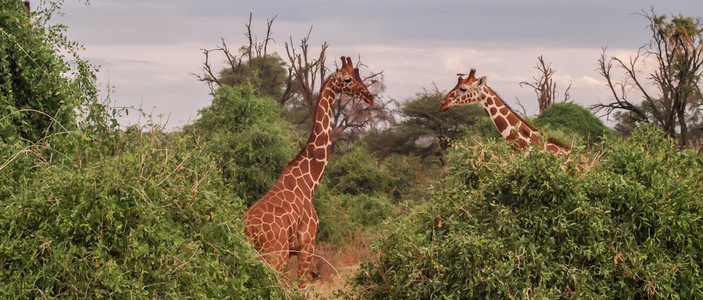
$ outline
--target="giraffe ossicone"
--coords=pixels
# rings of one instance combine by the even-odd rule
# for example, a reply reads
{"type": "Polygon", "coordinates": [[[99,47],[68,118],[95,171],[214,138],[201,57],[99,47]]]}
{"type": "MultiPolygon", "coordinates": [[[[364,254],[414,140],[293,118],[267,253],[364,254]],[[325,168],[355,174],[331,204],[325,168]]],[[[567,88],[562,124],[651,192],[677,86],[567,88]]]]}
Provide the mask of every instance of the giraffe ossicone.
{"type": "Polygon", "coordinates": [[[462,77],[466,74],[457,74],[458,78],[456,86],[448,93],[445,99],[440,105],[440,114],[453,106],[462,106],[477,102],[481,105],[488,114],[497,129],[505,140],[512,141],[517,141],[518,148],[525,148],[534,145],[540,146],[541,150],[561,155],[567,155],[571,151],[569,147],[551,139],[543,140],[536,128],[526,121],[516,113],[490,88],[486,84],[487,80],[486,76],[478,78],[475,77],[476,69],[472,68],[466,78],[462,77]]]}
{"type": "Polygon", "coordinates": [[[373,105],[373,97],[359,75],[359,70],[352,65],[351,57],[341,57],[342,66],[327,78],[322,85],[313,115],[314,123],[308,140],[297,155],[285,166],[283,172],[268,193],[248,209],[245,215],[245,231],[260,254],[273,268],[279,271],[286,265],[291,255],[298,256],[298,278],[303,280],[298,284],[301,288],[305,286],[305,279],[316,278],[316,273],[309,271],[315,247],[315,239],[319,220],[313,205],[313,195],[319,184],[329,159],[332,142],[332,133],[331,122],[332,108],[339,93],[364,99],[369,105],[373,105]]]}

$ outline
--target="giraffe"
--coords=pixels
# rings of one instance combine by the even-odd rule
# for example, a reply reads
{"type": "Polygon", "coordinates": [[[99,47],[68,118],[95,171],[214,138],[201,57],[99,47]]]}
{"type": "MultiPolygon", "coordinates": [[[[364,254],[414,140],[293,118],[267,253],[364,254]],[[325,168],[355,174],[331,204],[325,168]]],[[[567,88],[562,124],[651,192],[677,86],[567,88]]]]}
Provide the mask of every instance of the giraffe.
{"type": "Polygon", "coordinates": [[[453,106],[458,106],[467,105],[474,102],[479,102],[488,114],[497,129],[505,140],[512,141],[517,140],[517,148],[525,148],[532,145],[542,146],[542,151],[550,152],[560,156],[567,155],[571,152],[569,147],[553,139],[542,140],[539,133],[536,128],[527,122],[517,114],[490,88],[486,84],[486,76],[479,78],[475,78],[476,69],[471,69],[467,79],[462,78],[464,74],[460,74],[456,85],[447,95],[445,99],[440,106],[440,114],[453,106]]]}
{"type": "Polygon", "coordinates": [[[298,259],[297,274],[300,288],[305,287],[305,280],[317,277],[315,273],[308,271],[315,247],[315,240],[318,224],[318,217],[313,206],[313,195],[320,182],[329,159],[332,142],[331,115],[332,106],[335,102],[338,94],[342,93],[354,97],[360,97],[370,105],[375,101],[360,77],[358,68],[354,67],[350,58],[342,56],[342,67],[326,78],[321,88],[314,113],[314,121],[312,130],[308,140],[297,155],[285,167],[281,175],[267,194],[266,194],[245,213],[245,230],[257,250],[261,252],[263,258],[275,269],[280,272],[289,259],[290,255],[297,255],[298,259]]]}

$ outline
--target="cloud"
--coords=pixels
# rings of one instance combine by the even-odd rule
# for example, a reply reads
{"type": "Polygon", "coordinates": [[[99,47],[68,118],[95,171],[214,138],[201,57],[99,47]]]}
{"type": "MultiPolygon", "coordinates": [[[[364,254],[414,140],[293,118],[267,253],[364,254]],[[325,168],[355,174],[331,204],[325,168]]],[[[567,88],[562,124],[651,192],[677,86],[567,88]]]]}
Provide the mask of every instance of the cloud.
{"type": "Polygon", "coordinates": [[[203,58],[201,48],[215,48],[223,37],[232,49],[245,44],[244,25],[252,12],[254,34],[261,38],[265,33],[266,19],[277,16],[273,29],[274,42],[269,48],[285,57],[284,43],[291,37],[296,46],[313,25],[309,43],[313,52],[324,42],[329,42],[328,56],[335,59],[342,55],[361,56],[369,71],[384,71],[388,97],[404,100],[425,88],[451,89],[456,81],[456,74],[476,67],[478,74],[488,76],[488,83],[509,102],[519,99],[529,110],[536,105],[533,91],[518,84],[538,74],[534,67],[540,54],[553,65],[558,86],[565,88],[570,82],[572,99],[585,106],[608,99],[609,93],[596,69],[603,46],[609,46],[608,54],[627,58],[649,39],[645,18],[632,14],[653,5],[658,14],[703,15],[703,6],[693,1],[675,0],[663,2],[634,0],[612,1],[568,1],[542,0],[535,2],[511,1],[423,1],[419,0],[357,1],[323,1],[319,0],[287,1],[274,0],[246,1],[213,0],[203,1],[175,0],[142,1],[124,0],[120,1],[93,1],[88,8],[75,1],[64,2],[65,17],[56,20],[69,26],[69,37],[86,45],[86,58],[102,66],[100,78],[116,86],[114,98],[121,105],[157,106],[157,113],[171,114],[171,124],[181,125],[211,100],[207,88],[189,74],[199,72],[203,58]]]}

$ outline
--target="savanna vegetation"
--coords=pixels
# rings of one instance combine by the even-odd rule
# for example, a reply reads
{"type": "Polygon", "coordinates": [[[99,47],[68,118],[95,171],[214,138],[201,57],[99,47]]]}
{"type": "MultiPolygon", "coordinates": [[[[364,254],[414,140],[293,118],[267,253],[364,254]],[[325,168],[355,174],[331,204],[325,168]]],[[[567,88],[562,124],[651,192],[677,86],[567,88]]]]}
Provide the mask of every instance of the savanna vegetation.
{"type": "MultiPolygon", "coordinates": [[[[693,298],[703,293],[703,259],[702,158],[693,146],[697,135],[675,129],[654,117],[674,92],[663,87],[663,99],[646,99],[641,117],[634,110],[622,113],[617,136],[587,109],[570,102],[554,101],[555,83],[547,76],[526,84],[536,89],[541,110],[531,121],[546,133],[575,147],[570,158],[533,151],[528,156],[503,141],[480,106],[455,107],[439,116],[438,109],[446,91],[423,90],[399,103],[383,98],[377,107],[360,109],[356,99],[341,99],[334,121],[337,140],[325,176],[315,196],[315,206],[320,219],[316,267],[323,272],[323,286],[348,266],[353,269],[346,288],[328,296],[367,299],[494,298],[693,298]],[[624,115],[638,116],[639,124],[624,115]]],[[[311,103],[326,72],[326,43],[313,55],[305,37],[298,48],[286,43],[286,56],[265,52],[273,20],[269,21],[265,41],[252,41],[232,54],[225,41],[215,49],[206,50],[202,73],[197,78],[212,88],[212,103],[200,111],[198,119],[177,131],[165,132],[155,124],[124,128],[116,120],[120,114],[139,111],[112,109],[98,92],[95,68],[80,58],[80,45],[67,39],[64,26],[50,26],[49,20],[59,6],[52,6],[28,16],[21,1],[0,0],[0,235],[0,294],[4,298],[300,298],[286,278],[268,268],[248,242],[241,223],[245,210],[266,192],[309,133],[311,103]],[[221,70],[212,70],[209,60],[219,52],[232,64],[221,70]]],[[[667,45],[677,36],[691,35],[698,48],[701,25],[683,17],[672,20],[648,15],[667,45]]],[[[688,75],[675,81],[687,85],[685,119],[693,129],[701,99],[697,79],[688,75]]],[[[381,70],[363,76],[376,96],[382,96],[384,86],[381,70]]],[[[553,74],[540,57],[543,75],[553,74]]],[[[682,63],[684,58],[675,55],[669,62],[682,63]]]]}

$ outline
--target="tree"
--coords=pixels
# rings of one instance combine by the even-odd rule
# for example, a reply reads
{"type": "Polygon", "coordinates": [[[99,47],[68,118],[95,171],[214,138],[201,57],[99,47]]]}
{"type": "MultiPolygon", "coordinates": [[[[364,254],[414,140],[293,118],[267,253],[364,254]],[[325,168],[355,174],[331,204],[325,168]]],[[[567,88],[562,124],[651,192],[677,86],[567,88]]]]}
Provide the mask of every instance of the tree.
{"type": "MultiPolygon", "coordinates": [[[[265,57],[255,57],[248,60],[246,64],[241,64],[235,68],[226,68],[221,70],[219,74],[219,81],[223,84],[232,86],[250,83],[263,94],[269,96],[274,99],[278,99],[279,103],[286,100],[283,98],[287,85],[287,71],[285,63],[277,54],[274,53],[265,57]]],[[[244,50],[241,48],[240,53],[244,50]]]]}
{"type": "Polygon", "coordinates": [[[476,105],[457,107],[440,115],[438,110],[441,102],[446,94],[436,88],[432,91],[424,90],[401,104],[397,113],[402,121],[386,129],[376,131],[371,133],[367,138],[370,150],[383,158],[393,153],[417,155],[424,159],[436,158],[440,165],[445,165],[444,152],[450,146],[450,141],[464,134],[467,126],[474,125],[485,113],[481,107],[476,105]]]}
{"type": "MultiPolygon", "coordinates": [[[[536,95],[539,106],[540,115],[543,111],[556,102],[558,95],[556,88],[557,86],[553,79],[553,76],[556,71],[551,68],[551,64],[546,64],[541,54],[538,58],[538,62],[535,68],[539,71],[539,75],[534,77],[532,82],[528,82],[526,81],[520,82],[520,86],[526,85],[532,87],[536,95]]],[[[567,102],[570,97],[569,92],[571,85],[570,83],[564,92],[564,98],[562,102],[567,102]]]]}
{"type": "Polygon", "coordinates": [[[313,115],[317,97],[316,86],[322,86],[327,76],[327,69],[325,68],[326,52],[329,45],[324,41],[315,59],[309,55],[309,46],[308,42],[312,27],[311,27],[306,37],[302,38],[298,50],[293,45],[292,37],[290,37],[290,43],[286,42],[285,47],[290,67],[291,80],[295,82],[295,84],[298,88],[299,94],[293,106],[300,105],[307,108],[309,117],[313,115]]]}
{"type": "MultiPolygon", "coordinates": [[[[375,97],[375,102],[373,106],[366,105],[362,99],[341,95],[332,109],[332,128],[335,140],[349,143],[359,138],[367,130],[391,124],[395,121],[390,107],[393,103],[393,99],[385,100],[379,97],[385,90],[383,71],[366,75],[363,79],[370,91],[375,97]]],[[[307,108],[307,113],[298,122],[308,121],[313,114],[319,92],[317,86],[322,86],[328,75],[325,64],[328,45],[325,41],[321,46],[319,53],[313,56],[310,54],[308,41],[312,26],[306,37],[302,38],[298,47],[293,47],[292,37],[285,46],[290,65],[289,73],[292,74],[292,80],[297,87],[299,94],[294,96],[291,102],[292,111],[301,106],[307,108]]],[[[358,57],[356,67],[365,66],[361,61],[361,57],[358,57]]]]}
{"type": "Polygon", "coordinates": [[[292,87],[288,70],[285,63],[276,53],[268,54],[268,43],[274,39],[270,35],[275,16],[267,22],[267,28],[264,40],[260,41],[253,35],[251,25],[253,18],[251,13],[248,21],[245,25],[246,29],[245,35],[248,40],[248,44],[239,48],[239,54],[233,54],[224,39],[220,39],[223,44],[212,49],[202,49],[205,58],[202,68],[202,74],[193,74],[198,80],[207,83],[213,96],[218,87],[224,85],[232,86],[249,83],[262,93],[277,99],[282,106],[290,97],[292,87]],[[214,70],[210,60],[213,53],[223,54],[227,63],[226,67],[218,72],[214,70]]]}
{"type": "Polygon", "coordinates": [[[702,74],[703,54],[703,26],[699,20],[681,16],[672,18],[669,22],[665,15],[657,16],[652,9],[650,13],[642,12],[641,15],[648,19],[652,37],[650,43],[640,48],[635,56],[626,61],[615,57],[607,58],[604,47],[599,63],[599,71],[606,80],[614,98],[614,102],[594,105],[594,110],[604,110],[609,115],[616,110],[626,111],[619,116],[627,118],[629,122],[643,122],[655,124],[671,137],[678,139],[680,149],[689,145],[689,131],[691,116],[700,112],[701,94],[699,83],[702,74]],[[656,68],[648,78],[650,83],[638,76],[638,68],[650,57],[656,61],[656,68]],[[625,72],[625,80],[617,83],[611,72],[614,63],[625,72]],[[632,89],[642,95],[642,103],[637,103],[629,98],[632,89]],[[649,86],[654,86],[657,91],[650,91],[649,86]]]}
{"type": "MultiPolygon", "coordinates": [[[[230,86],[249,83],[262,93],[277,99],[279,105],[289,112],[294,123],[302,124],[310,121],[315,108],[319,90],[330,72],[325,64],[328,45],[325,41],[318,53],[311,53],[308,42],[312,27],[306,37],[302,38],[298,47],[294,47],[292,36],[285,46],[288,60],[287,64],[277,53],[268,53],[268,43],[274,41],[271,35],[274,18],[267,20],[267,30],[264,38],[261,42],[253,35],[251,26],[252,14],[245,25],[248,44],[239,48],[239,54],[234,54],[222,38],[222,45],[212,49],[202,49],[205,57],[201,74],[193,74],[197,79],[206,83],[214,96],[218,87],[225,85],[230,86]],[[211,55],[216,53],[223,54],[228,65],[217,73],[211,62],[211,55]]],[[[364,105],[361,99],[342,96],[339,101],[333,108],[332,127],[336,140],[351,142],[357,139],[366,131],[372,128],[384,126],[393,122],[393,116],[390,107],[394,101],[379,99],[385,88],[382,72],[372,73],[362,78],[377,98],[374,106],[364,105]]],[[[363,65],[359,57],[357,66],[363,65]]]]}

